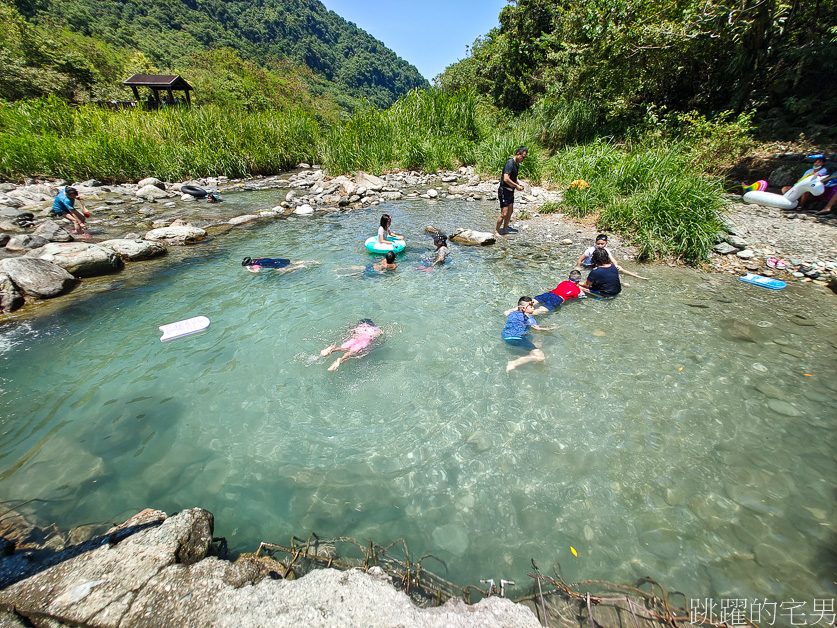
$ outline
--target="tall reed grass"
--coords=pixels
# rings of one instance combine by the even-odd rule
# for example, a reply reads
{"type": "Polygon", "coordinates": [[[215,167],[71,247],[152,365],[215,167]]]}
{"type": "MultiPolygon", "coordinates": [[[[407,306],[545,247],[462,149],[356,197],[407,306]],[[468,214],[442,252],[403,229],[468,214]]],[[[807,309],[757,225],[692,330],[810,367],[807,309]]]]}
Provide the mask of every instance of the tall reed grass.
{"type": "Polygon", "coordinates": [[[97,178],[109,181],[136,180],[152,174],[166,180],[180,180],[192,177],[223,174],[232,177],[274,173],[291,167],[303,160],[314,159],[319,126],[313,116],[301,111],[248,113],[242,110],[222,110],[213,106],[190,109],[170,109],[153,112],[133,111],[113,111],[92,106],[72,107],[55,97],[46,100],[21,102],[0,106],[0,177],[14,180],[33,175],[58,177],[70,180],[97,178]]]}
{"type": "Polygon", "coordinates": [[[721,220],[727,203],[721,179],[704,174],[694,165],[688,146],[675,144],[666,147],[641,145],[627,146],[599,141],[588,144],[569,147],[551,158],[545,165],[546,177],[559,184],[566,185],[576,179],[584,179],[591,187],[567,189],[564,193],[564,206],[571,215],[581,217],[596,214],[597,227],[627,235],[638,248],[640,260],[673,256],[691,264],[705,260],[722,226],[721,220]]]}
{"type": "Polygon", "coordinates": [[[389,170],[404,169],[434,171],[474,163],[480,142],[490,129],[490,122],[475,96],[466,92],[450,93],[435,89],[412,91],[386,111],[364,109],[325,130],[318,144],[318,151],[325,166],[335,174],[361,170],[379,174],[389,170]]]}

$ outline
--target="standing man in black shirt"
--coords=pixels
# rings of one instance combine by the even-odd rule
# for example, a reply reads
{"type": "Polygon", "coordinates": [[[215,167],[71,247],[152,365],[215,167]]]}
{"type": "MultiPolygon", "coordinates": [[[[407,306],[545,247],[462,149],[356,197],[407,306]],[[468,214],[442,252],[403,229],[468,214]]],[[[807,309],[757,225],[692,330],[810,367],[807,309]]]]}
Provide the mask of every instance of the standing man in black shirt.
{"type": "Polygon", "coordinates": [[[495,231],[495,236],[502,236],[517,230],[508,227],[513,212],[514,196],[514,190],[523,191],[524,187],[517,182],[519,164],[527,157],[528,149],[524,146],[518,147],[514,156],[507,161],[504,167],[498,191],[498,198],[500,205],[500,216],[496,224],[495,231]]]}

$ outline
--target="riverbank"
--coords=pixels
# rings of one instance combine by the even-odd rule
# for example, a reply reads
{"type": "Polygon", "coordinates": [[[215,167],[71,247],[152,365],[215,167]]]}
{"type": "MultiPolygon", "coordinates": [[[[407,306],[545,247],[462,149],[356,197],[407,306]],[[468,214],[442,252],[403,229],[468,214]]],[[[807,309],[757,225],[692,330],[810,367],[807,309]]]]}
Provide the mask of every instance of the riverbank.
{"type": "MultiPolygon", "coordinates": [[[[518,603],[494,593],[471,605],[447,592],[440,596],[444,604],[426,598],[419,606],[420,593],[437,582],[431,574],[406,566],[411,581],[406,588],[396,562],[388,561],[381,550],[372,562],[337,556],[334,543],[317,540],[278,560],[256,552],[231,562],[217,555],[220,539],[213,539],[214,517],[210,512],[195,507],[168,517],[164,512],[148,509],[109,529],[96,532],[93,525],[64,533],[57,529],[41,530],[27,523],[18,513],[4,509],[0,566],[0,625],[17,628],[31,625],[112,627],[152,625],[185,626],[305,626],[309,628],[342,626],[448,628],[537,627],[543,625],[566,628],[594,623],[605,628],[622,626],[630,614],[636,626],[687,625],[689,615],[637,589],[614,587],[606,598],[579,594],[546,578],[518,603]],[[317,562],[341,568],[314,568],[317,562]]],[[[604,582],[591,589],[599,592],[604,582]]]]}
{"type": "MultiPolygon", "coordinates": [[[[151,177],[135,184],[107,186],[93,180],[72,184],[78,188],[89,212],[90,238],[82,240],[48,216],[53,198],[65,181],[29,181],[26,185],[0,184],[0,273],[0,309],[8,313],[19,309],[26,300],[32,303],[71,291],[80,279],[111,274],[135,266],[135,262],[165,255],[171,247],[181,247],[219,236],[229,229],[289,216],[306,217],[318,212],[345,211],[413,198],[441,204],[448,200],[494,203],[497,180],[482,180],[470,166],[438,173],[400,172],[378,177],[359,172],[355,177],[329,178],[321,168],[302,163],[296,172],[244,180],[229,180],[222,177],[167,184],[151,177]],[[186,184],[218,191],[222,195],[237,191],[276,190],[275,203],[256,212],[242,213],[234,203],[209,204],[181,190],[186,184]],[[44,276],[51,273],[47,287],[31,281],[31,275],[44,276]]],[[[709,270],[739,274],[750,272],[837,288],[837,218],[798,214],[788,215],[774,209],[736,203],[732,196],[726,231],[706,266],[709,270]],[[776,259],[783,260],[785,268],[776,268],[776,259]]],[[[517,197],[514,223],[521,231],[508,238],[577,249],[580,255],[598,233],[591,219],[575,219],[563,213],[540,213],[545,204],[551,210],[562,202],[562,191],[532,185],[517,197]]],[[[618,259],[632,260],[637,251],[614,236],[610,242],[618,259]]],[[[490,232],[470,244],[481,243],[490,238],[490,232]]]]}

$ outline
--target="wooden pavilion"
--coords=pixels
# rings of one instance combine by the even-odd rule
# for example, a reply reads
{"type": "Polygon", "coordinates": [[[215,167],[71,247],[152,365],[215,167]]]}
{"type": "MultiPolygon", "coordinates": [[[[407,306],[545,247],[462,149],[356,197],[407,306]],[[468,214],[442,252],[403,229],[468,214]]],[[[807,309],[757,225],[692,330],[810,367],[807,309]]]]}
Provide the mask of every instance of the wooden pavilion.
{"type": "Polygon", "coordinates": [[[147,87],[152,91],[145,105],[150,109],[155,109],[165,105],[173,105],[178,104],[174,96],[173,91],[184,91],[186,106],[191,106],[189,91],[193,89],[180,75],[155,75],[135,74],[122,83],[130,87],[138,104],[141,104],[138,87],[147,87]],[[161,97],[160,91],[165,91],[167,96],[161,97]]]}

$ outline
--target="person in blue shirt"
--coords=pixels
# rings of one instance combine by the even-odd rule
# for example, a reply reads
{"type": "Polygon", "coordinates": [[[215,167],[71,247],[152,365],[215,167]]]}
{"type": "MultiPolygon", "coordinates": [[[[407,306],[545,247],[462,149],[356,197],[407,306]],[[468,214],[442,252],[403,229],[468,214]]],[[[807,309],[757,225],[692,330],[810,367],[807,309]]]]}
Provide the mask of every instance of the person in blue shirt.
{"type": "Polygon", "coordinates": [[[510,346],[527,351],[526,355],[508,362],[506,369],[508,373],[523,364],[534,361],[541,362],[545,360],[544,354],[528,337],[530,328],[541,331],[551,331],[557,327],[539,327],[532,313],[535,307],[532,297],[524,296],[519,299],[517,310],[511,312],[508,316],[506,324],[502,331],[502,339],[510,346]]]}
{"type": "Polygon", "coordinates": [[[78,192],[75,188],[68,186],[61,190],[54,200],[51,212],[55,218],[69,219],[73,226],[73,234],[82,234],[82,237],[90,237],[87,231],[87,226],[83,215],[75,209],[75,201],[79,200],[85,215],[90,216],[84,205],[83,200],[79,197],[78,192]]]}

